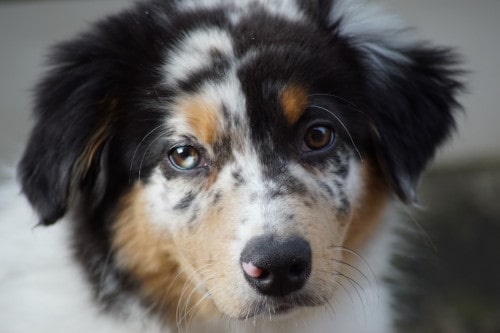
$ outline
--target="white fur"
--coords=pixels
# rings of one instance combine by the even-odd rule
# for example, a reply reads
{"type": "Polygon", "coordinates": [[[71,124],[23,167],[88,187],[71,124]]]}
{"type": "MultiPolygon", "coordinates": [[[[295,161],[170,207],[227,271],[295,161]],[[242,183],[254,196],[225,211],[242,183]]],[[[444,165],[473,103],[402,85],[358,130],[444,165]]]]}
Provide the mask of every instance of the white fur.
{"type": "Polygon", "coordinates": [[[137,304],[130,303],[128,313],[119,318],[104,315],[92,300],[89,285],[84,281],[81,270],[72,257],[69,241],[69,229],[71,221],[64,220],[51,227],[36,227],[37,219],[15,183],[3,184],[0,194],[0,332],[13,333],[46,332],[102,333],[123,332],[160,332],[153,318],[143,323],[144,314],[137,304]]]}
{"type": "Polygon", "coordinates": [[[166,84],[176,87],[179,81],[187,78],[191,74],[205,67],[210,63],[211,57],[211,52],[215,50],[219,52],[223,55],[229,58],[233,57],[233,50],[232,39],[228,32],[220,29],[213,28],[207,29],[202,29],[193,31],[181,38],[176,47],[169,55],[164,68],[166,84]]]}

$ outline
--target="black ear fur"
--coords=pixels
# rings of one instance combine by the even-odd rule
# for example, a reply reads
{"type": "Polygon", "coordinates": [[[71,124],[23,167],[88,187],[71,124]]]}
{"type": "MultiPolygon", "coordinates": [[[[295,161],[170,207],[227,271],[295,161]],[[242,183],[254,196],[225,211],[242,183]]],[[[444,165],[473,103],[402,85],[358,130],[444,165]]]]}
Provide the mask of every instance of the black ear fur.
{"type": "Polygon", "coordinates": [[[170,27],[166,27],[165,13],[169,6],[165,1],[137,3],[135,8],[107,17],[93,25],[88,31],[67,42],[59,44],[49,56],[51,69],[35,88],[34,110],[35,122],[28,144],[18,168],[18,176],[24,193],[40,216],[42,225],[52,224],[64,215],[76,193],[86,194],[85,209],[91,209],[106,200],[105,196],[118,194],[116,187],[129,177],[129,173],[136,175],[136,169],[140,167],[144,176],[149,161],[157,157],[151,153],[154,149],[145,143],[141,149],[148,147],[149,153],[143,164],[131,166],[129,154],[133,154],[135,147],[132,139],[140,139],[161,122],[158,112],[144,107],[138,111],[145,103],[137,103],[151,97],[149,92],[162,78],[158,69],[170,38],[170,27]],[[114,167],[112,174],[109,165],[112,159],[114,167]]]}
{"type": "Polygon", "coordinates": [[[372,138],[370,147],[375,147],[375,154],[387,181],[397,195],[405,202],[410,203],[416,201],[416,189],[420,175],[428,163],[433,157],[438,146],[448,137],[455,125],[454,112],[459,106],[455,96],[464,88],[460,78],[464,71],[460,69],[460,59],[452,50],[445,48],[435,48],[416,39],[412,31],[393,16],[387,14],[378,6],[362,0],[329,0],[330,7],[327,22],[335,38],[341,40],[349,47],[360,66],[364,83],[365,113],[369,119],[372,138]]]}
{"type": "MultiPolygon", "coordinates": [[[[107,91],[106,75],[101,74],[107,70],[105,62],[93,59],[91,54],[81,49],[81,45],[76,42],[60,45],[50,58],[54,64],[53,68],[38,85],[35,90],[35,103],[34,107],[35,123],[26,149],[18,167],[18,176],[24,193],[41,218],[40,224],[48,225],[55,222],[64,215],[71,196],[70,188],[75,180],[74,176],[77,168],[76,163],[82,156],[91,137],[92,132],[100,121],[99,116],[100,102],[104,99],[103,93],[107,91]]],[[[96,158],[100,153],[96,153],[91,157],[96,158]]],[[[101,150],[96,146],[96,152],[101,150]]]]}
{"type": "Polygon", "coordinates": [[[383,171],[398,196],[405,202],[410,203],[416,201],[416,189],[421,174],[439,146],[449,135],[455,126],[454,111],[459,106],[455,95],[464,87],[457,77],[463,72],[457,69],[458,57],[450,50],[442,48],[434,48],[423,45],[418,45],[403,52],[406,61],[396,62],[387,59],[386,70],[379,82],[370,80],[367,98],[373,123],[372,128],[375,140],[376,153],[383,171]]]}

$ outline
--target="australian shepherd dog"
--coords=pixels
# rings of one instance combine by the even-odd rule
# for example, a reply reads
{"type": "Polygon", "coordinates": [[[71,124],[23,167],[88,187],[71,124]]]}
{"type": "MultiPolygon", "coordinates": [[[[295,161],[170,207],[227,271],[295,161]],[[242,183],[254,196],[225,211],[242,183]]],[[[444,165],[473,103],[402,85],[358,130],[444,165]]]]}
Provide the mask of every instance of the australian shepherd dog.
{"type": "Polygon", "coordinates": [[[419,177],[437,149],[453,130],[457,93],[462,89],[458,56],[450,49],[431,45],[416,38],[412,30],[371,4],[353,0],[148,0],[93,24],[86,32],[56,46],[49,56],[49,68],[34,88],[34,125],[16,173],[26,204],[11,189],[2,207],[1,332],[383,332],[391,332],[390,302],[385,291],[383,275],[389,273],[387,248],[377,243],[387,207],[394,201],[414,204],[419,177]]]}

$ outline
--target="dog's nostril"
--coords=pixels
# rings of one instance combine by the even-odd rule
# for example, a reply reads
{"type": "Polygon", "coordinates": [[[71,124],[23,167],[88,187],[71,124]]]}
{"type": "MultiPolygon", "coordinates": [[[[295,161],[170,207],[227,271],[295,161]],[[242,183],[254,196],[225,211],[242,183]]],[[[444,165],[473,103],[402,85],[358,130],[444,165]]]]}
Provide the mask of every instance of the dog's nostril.
{"type": "Polygon", "coordinates": [[[292,277],[300,277],[303,273],[305,269],[304,265],[296,264],[295,264],[291,266],[289,270],[289,276],[292,277]]]}
{"type": "Polygon", "coordinates": [[[254,238],[248,242],[241,255],[241,263],[244,275],[250,285],[263,294],[273,296],[284,296],[292,292],[300,289],[305,283],[310,275],[312,258],[311,249],[309,243],[301,237],[294,236],[289,238],[279,238],[273,235],[267,235],[254,238]]]}

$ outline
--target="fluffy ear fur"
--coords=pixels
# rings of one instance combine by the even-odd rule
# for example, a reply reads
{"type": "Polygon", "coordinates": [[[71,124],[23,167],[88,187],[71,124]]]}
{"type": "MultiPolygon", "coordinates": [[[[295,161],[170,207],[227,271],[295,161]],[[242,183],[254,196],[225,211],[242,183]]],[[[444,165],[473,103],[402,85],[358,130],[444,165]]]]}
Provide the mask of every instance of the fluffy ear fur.
{"type": "Polygon", "coordinates": [[[454,78],[458,72],[453,68],[456,63],[456,58],[451,51],[444,49],[435,49],[424,46],[415,46],[415,48],[403,51],[408,63],[390,64],[394,67],[389,69],[384,79],[374,81],[370,83],[368,100],[372,115],[373,129],[378,158],[381,166],[394,190],[403,201],[410,203],[416,201],[416,189],[420,176],[430,159],[432,159],[438,146],[447,138],[455,125],[453,111],[459,105],[455,99],[455,93],[463,86],[454,78]]]}
{"type": "Polygon", "coordinates": [[[416,200],[416,188],[420,176],[428,162],[434,155],[437,148],[447,137],[455,125],[453,111],[459,106],[455,96],[464,87],[457,77],[462,73],[458,68],[459,62],[456,55],[449,49],[432,47],[415,39],[411,31],[405,27],[395,18],[382,13],[378,7],[367,4],[363,1],[341,0],[333,0],[330,8],[329,25],[334,27],[338,38],[342,38],[357,53],[365,75],[364,80],[366,84],[366,112],[370,119],[377,158],[386,177],[395,192],[403,201],[410,203],[416,200]]]}
{"type": "Polygon", "coordinates": [[[87,32],[65,43],[59,44],[49,56],[51,69],[36,87],[34,104],[35,124],[24,155],[18,167],[18,175],[23,191],[41,218],[41,224],[52,224],[64,215],[68,207],[77,199],[84,207],[84,213],[90,213],[111,197],[119,194],[120,190],[142,174],[145,177],[160,157],[162,146],[158,142],[158,150],[151,142],[156,138],[148,132],[162,123],[161,114],[154,107],[143,102],[158,94],[155,88],[162,78],[157,68],[169,39],[162,28],[165,23],[162,10],[154,10],[153,6],[166,6],[163,2],[138,4],[137,13],[152,12],[131,30],[129,22],[136,22],[134,11],[126,11],[118,15],[106,18],[96,24],[87,32]]]}
{"type": "Polygon", "coordinates": [[[70,188],[90,184],[100,166],[99,159],[109,133],[109,121],[101,118],[100,110],[109,106],[104,94],[107,90],[106,76],[101,74],[106,71],[106,63],[98,60],[86,51],[74,52],[74,47],[80,47],[79,43],[68,43],[57,48],[51,58],[54,65],[43,81],[35,88],[35,123],[28,144],[18,168],[18,175],[23,191],[41,218],[40,224],[48,225],[55,222],[64,215],[72,192],[70,188]]]}
{"type": "Polygon", "coordinates": [[[165,30],[164,2],[138,3],[136,10],[125,11],[118,15],[107,17],[93,25],[91,29],[66,43],[59,44],[49,56],[51,69],[36,87],[34,104],[35,124],[24,155],[18,167],[18,175],[23,191],[41,218],[41,223],[46,225],[56,222],[77,199],[87,215],[98,209],[106,200],[110,200],[141,175],[145,177],[161,157],[163,146],[150,132],[151,128],[159,128],[163,121],[162,115],[152,104],[143,102],[158,96],[157,88],[163,78],[158,68],[171,37],[165,30]],[[142,23],[130,28],[130,23],[138,20],[137,13],[151,12],[140,19],[142,23]],[[155,6],[163,7],[155,11],[155,6]]]}

